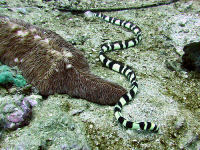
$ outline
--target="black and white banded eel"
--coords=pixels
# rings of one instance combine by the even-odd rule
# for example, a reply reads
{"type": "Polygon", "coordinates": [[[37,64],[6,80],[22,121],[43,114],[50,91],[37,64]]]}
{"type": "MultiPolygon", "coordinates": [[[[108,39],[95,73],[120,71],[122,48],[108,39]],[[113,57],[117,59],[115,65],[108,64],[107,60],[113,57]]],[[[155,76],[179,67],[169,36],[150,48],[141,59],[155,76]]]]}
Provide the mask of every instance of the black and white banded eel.
{"type": "Polygon", "coordinates": [[[136,36],[136,38],[132,38],[131,40],[119,41],[107,43],[101,45],[101,50],[99,54],[100,61],[102,62],[104,66],[112,70],[124,75],[131,83],[131,89],[119,99],[118,103],[115,105],[114,110],[114,114],[116,118],[120,123],[121,124],[127,128],[134,129],[147,130],[157,132],[159,129],[157,125],[153,123],[149,122],[133,122],[128,120],[123,117],[121,113],[122,109],[122,107],[132,100],[136,94],[138,89],[138,85],[136,82],[136,76],[134,72],[130,66],[126,65],[125,65],[121,62],[113,60],[109,58],[105,55],[106,52],[115,50],[124,49],[131,47],[133,47],[141,41],[141,30],[138,26],[131,22],[118,19],[104,15],[100,13],[96,13],[88,12],[86,12],[92,14],[92,15],[100,18],[110,23],[120,26],[122,26],[132,31],[136,36]]]}

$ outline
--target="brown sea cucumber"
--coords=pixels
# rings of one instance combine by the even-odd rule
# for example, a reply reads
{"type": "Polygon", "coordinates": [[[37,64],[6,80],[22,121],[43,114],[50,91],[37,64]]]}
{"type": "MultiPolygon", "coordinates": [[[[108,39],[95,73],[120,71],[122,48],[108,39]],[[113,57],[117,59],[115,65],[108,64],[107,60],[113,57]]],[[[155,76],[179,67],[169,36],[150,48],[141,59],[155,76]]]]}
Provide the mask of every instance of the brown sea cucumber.
{"type": "Polygon", "coordinates": [[[126,90],[122,87],[114,83],[109,82],[98,77],[90,73],[88,64],[82,52],[74,47],[73,45],[66,41],[60,36],[54,32],[44,29],[35,26],[16,19],[12,19],[8,17],[4,16],[0,16],[0,61],[5,64],[11,66],[17,66],[21,70],[23,75],[27,81],[38,89],[42,95],[50,95],[56,93],[65,93],[73,97],[81,98],[93,102],[100,104],[109,105],[113,105],[117,103],[122,95],[126,93],[126,90]]]}

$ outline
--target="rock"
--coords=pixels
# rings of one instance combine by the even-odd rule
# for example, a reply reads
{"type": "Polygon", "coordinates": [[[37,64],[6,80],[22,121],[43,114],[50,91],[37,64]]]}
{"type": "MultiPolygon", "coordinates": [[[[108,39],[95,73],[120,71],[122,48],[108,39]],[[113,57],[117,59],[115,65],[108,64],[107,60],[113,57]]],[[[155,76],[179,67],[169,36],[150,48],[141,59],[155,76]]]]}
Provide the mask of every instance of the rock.
{"type": "Polygon", "coordinates": [[[11,101],[3,107],[3,114],[7,115],[5,116],[7,117],[1,117],[3,118],[2,123],[2,127],[6,129],[13,130],[18,129],[16,128],[22,127],[28,124],[32,116],[32,107],[38,105],[38,100],[42,98],[41,97],[40,95],[31,95],[23,98],[22,96],[16,96],[13,98],[13,102],[11,101]]]}
{"type": "Polygon", "coordinates": [[[23,118],[23,111],[19,110],[18,111],[11,113],[7,118],[10,122],[17,123],[24,121],[23,118]]]}
{"type": "Polygon", "coordinates": [[[183,56],[182,55],[182,59],[183,61],[182,66],[190,71],[195,71],[200,72],[200,42],[193,42],[195,43],[191,43],[185,46],[183,50],[185,52],[183,56]]]}

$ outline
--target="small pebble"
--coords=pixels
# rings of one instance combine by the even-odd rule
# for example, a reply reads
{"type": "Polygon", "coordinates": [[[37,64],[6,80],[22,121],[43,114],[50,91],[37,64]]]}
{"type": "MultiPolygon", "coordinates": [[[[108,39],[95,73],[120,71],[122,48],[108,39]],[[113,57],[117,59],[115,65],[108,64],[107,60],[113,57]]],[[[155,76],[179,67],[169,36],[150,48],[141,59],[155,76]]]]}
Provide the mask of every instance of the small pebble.
{"type": "Polygon", "coordinates": [[[71,113],[73,116],[78,115],[83,112],[85,111],[83,110],[73,110],[71,113]]]}
{"type": "Polygon", "coordinates": [[[75,125],[73,124],[69,124],[68,126],[71,131],[74,131],[75,129],[75,125]]]}
{"type": "Polygon", "coordinates": [[[28,13],[26,9],[27,8],[16,8],[17,12],[25,15],[26,14],[28,13]]]}
{"type": "Polygon", "coordinates": [[[88,19],[94,17],[94,13],[93,13],[90,11],[86,11],[84,14],[84,16],[88,19]]]}
{"type": "Polygon", "coordinates": [[[9,91],[10,94],[16,94],[17,90],[14,86],[13,88],[10,88],[9,91]]]}

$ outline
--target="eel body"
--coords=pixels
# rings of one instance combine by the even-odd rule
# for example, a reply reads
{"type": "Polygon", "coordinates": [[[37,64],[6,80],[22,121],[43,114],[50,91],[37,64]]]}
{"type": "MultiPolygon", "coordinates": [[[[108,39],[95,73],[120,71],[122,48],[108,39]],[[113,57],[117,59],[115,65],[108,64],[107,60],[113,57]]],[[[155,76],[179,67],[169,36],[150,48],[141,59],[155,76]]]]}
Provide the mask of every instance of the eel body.
{"type": "Polygon", "coordinates": [[[121,125],[127,128],[131,129],[142,130],[146,130],[156,132],[160,129],[159,128],[156,124],[149,122],[136,122],[130,121],[123,117],[122,113],[122,109],[124,105],[128,104],[131,100],[133,100],[136,94],[138,89],[138,85],[136,81],[136,76],[131,66],[126,65],[121,62],[112,59],[106,56],[105,53],[110,51],[117,50],[127,49],[127,48],[136,46],[141,40],[142,39],[141,34],[141,30],[137,25],[132,22],[127,21],[118,19],[116,18],[107,16],[103,14],[99,13],[86,12],[86,14],[95,16],[100,18],[106,21],[107,22],[114,24],[118,26],[121,26],[126,28],[135,34],[135,37],[131,39],[127,40],[112,42],[103,44],[99,53],[99,56],[100,60],[104,66],[108,68],[125,76],[127,79],[131,84],[131,89],[120,97],[119,101],[118,102],[115,106],[114,111],[115,118],[118,120],[121,125]]]}

